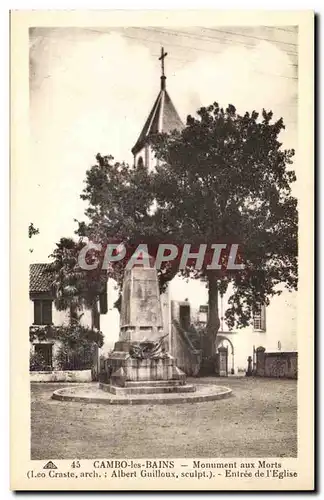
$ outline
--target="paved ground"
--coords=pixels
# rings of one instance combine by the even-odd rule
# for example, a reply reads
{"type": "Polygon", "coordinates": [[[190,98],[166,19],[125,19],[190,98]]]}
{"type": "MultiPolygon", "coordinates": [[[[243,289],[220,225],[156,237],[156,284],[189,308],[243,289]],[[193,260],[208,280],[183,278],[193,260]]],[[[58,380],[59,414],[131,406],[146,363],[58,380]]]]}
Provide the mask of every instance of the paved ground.
{"type": "Polygon", "coordinates": [[[295,457],[297,453],[297,382],[292,380],[256,379],[249,378],[207,379],[187,379],[192,383],[214,383],[232,388],[233,396],[227,399],[202,403],[166,405],[148,405],[131,407],[55,401],[51,399],[53,391],[67,384],[31,384],[31,459],[40,459],[142,458],[231,457],[295,457]]]}

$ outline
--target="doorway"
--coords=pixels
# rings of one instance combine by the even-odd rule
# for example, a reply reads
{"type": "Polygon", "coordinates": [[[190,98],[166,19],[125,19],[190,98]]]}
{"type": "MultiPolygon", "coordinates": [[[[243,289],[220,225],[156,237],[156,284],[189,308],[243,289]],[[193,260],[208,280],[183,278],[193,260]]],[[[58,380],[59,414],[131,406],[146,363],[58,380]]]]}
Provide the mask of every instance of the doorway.
{"type": "Polygon", "coordinates": [[[189,304],[187,305],[180,305],[179,313],[180,325],[182,329],[186,331],[189,329],[190,325],[190,306],[189,304]]]}

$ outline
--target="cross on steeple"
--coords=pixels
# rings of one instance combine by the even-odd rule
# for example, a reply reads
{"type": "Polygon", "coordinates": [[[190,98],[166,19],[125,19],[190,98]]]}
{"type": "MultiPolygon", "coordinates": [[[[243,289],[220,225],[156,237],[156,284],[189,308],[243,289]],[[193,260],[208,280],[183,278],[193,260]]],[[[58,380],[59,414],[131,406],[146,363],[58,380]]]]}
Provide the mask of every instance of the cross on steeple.
{"type": "Polygon", "coordinates": [[[159,60],[161,60],[161,64],[162,76],[165,76],[164,71],[164,58],[168,55],[165,51],[164,53],[164,47],[162,47],[161,50],[161,57],[160,55],[159,60]]]}
{"type": "Polygon", "coordinates": [[[159,59],[161,62],[161,74],[162,72],[161,79],[161,89],[164,90],[165,90],[165,81],[166,79],[164,71],[164,60],[167,55],[169,55],[165,52],[164,51],[164,47],[162,47],[161,50],[161,55],[159,58],[159,59]]]}

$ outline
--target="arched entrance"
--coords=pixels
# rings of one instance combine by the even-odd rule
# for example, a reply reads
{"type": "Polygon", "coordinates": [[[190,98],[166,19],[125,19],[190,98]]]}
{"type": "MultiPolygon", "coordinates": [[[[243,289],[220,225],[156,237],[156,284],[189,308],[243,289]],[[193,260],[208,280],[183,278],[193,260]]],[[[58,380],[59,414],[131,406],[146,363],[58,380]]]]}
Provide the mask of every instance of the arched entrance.
{"type": "Polygon", "coordinates": [[[231,356],[230,364],[231,368],[231,371],[230,369],[231,374],[234,374],[234,347],[232,341],[222,333],[218,333],[220,334],[217,334],[216,343],[216,352],[218,352],[219,347],[225,347],[228,351],[228,352],[231,356]]]}

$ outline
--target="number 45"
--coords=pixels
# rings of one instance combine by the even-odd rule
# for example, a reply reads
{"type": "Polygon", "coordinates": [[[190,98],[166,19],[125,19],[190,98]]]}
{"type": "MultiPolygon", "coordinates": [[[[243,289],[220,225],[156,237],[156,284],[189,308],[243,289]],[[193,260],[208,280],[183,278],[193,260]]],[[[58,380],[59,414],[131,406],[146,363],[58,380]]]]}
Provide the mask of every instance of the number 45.
{"type": "Polygon", "coordinates": [[[80,463],[77,459],[76,461],[73,461],[71,465],[72,468],[80,468],[80,463]]]}

